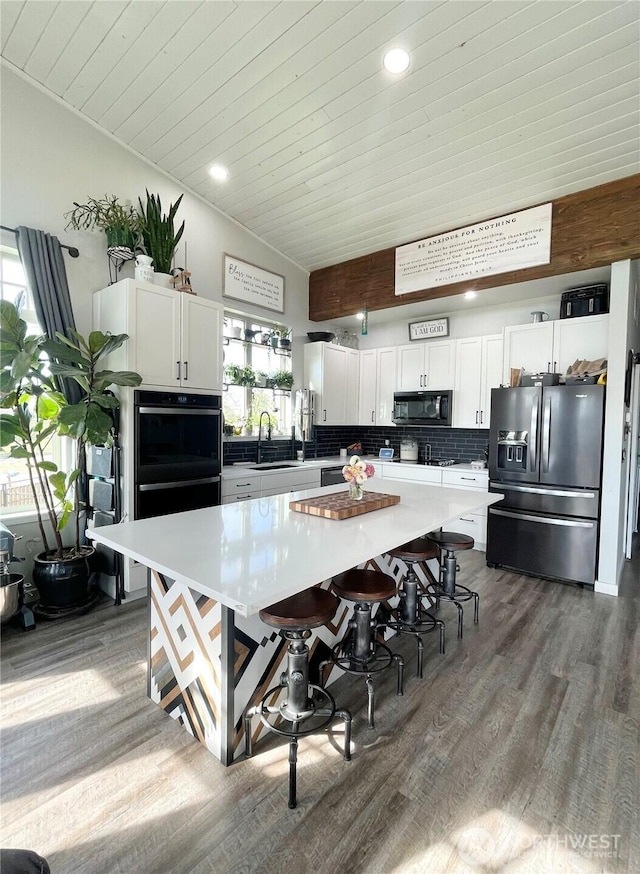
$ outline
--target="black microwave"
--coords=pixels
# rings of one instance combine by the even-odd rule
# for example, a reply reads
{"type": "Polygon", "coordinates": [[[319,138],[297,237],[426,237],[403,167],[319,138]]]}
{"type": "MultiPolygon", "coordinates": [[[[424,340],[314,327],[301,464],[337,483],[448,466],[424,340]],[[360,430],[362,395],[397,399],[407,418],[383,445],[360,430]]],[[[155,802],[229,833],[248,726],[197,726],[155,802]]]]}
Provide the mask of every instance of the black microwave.
{"type": "Polygon", "coordinates": [[[393,422],[398,425],[451,426],[452,418],[452,391],[439,391],[418,390],[406,392],[394,392],[393,422]]]}

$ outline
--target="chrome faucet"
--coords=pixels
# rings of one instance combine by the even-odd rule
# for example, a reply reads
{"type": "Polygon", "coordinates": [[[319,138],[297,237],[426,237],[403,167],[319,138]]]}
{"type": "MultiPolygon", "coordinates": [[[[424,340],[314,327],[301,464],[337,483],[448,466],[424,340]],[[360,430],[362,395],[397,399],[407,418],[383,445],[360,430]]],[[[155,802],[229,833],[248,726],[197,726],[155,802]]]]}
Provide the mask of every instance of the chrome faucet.
{"type": "Polygon", "coordinates": [[[269,411],[263,411],[260,413],[257,448],[257,459],[256,463],[260,464],[262,460],[262,421],[264,416],[267,415],[267,434],[266,438],[269,442],[271,439],[271,423],[269,411]]]}

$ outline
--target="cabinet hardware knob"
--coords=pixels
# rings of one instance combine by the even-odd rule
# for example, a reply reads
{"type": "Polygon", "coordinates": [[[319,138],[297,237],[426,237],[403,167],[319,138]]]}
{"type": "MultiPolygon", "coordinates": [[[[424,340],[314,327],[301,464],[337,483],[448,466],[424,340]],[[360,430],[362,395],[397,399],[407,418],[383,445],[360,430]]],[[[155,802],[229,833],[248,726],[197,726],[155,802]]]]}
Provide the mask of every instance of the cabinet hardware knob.
{"type": "Polygon", "coordinates": [[[476,409],[475,418],[475,423],[478,424],[479,422],[479,414],[477,410],[476,409]]]}
{"type": "Polygon", "coordinates": [[[184,375],[184,379],[185,381],[188,380],[188,361],[185,361],[184,364],[184,371],[185,371],[184,375]]]}
{"type": "Polygon", "coordinates": [[[180,361],[177,361],[176,364],[176,378],[179,382],[180,378],[180,361]]]}

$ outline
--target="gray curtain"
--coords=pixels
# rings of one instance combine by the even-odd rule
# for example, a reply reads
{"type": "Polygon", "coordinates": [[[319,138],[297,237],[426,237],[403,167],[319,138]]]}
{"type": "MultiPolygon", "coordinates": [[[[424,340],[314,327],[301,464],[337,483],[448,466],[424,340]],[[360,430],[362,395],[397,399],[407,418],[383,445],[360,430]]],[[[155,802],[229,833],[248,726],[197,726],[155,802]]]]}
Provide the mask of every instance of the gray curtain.
{"type": "MultiPolygon", "coordinates": [[[[20,257],[34,301],[37,317],[44,331],[50,338],[55,339],[58,332],[72,339],[69,329],[75,330],[75,326],[62,250],[58,238],[36,229],[21,226],[16,229],[17,244],[20,257]]],[[[61,389],[69,403],[78,403],[82,396],[82,391],[79,385],[72,380],[64,380],[61,389]]]]}

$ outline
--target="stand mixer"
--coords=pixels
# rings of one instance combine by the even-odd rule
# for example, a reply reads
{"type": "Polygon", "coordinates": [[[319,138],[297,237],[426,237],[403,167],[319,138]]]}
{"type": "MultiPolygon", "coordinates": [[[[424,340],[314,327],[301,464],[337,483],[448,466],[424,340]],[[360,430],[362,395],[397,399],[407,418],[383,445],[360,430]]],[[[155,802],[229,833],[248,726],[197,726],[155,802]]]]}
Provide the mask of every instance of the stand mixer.
{"type": "Polygon", "coordinates": [[[22,538],[20,536],[16,537],[4,524],[0,523],[0,624],[5,624],[16,617],[23,630],[30,630],[36,627],[32,610],[24,605],[24,575],[9,573],[9,563],[17,561],[23,561],[23,559],[15,557],[13,553],[15,541],[22,538]]]}

